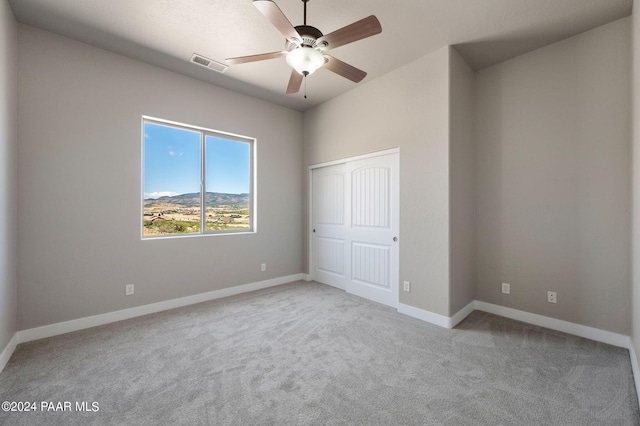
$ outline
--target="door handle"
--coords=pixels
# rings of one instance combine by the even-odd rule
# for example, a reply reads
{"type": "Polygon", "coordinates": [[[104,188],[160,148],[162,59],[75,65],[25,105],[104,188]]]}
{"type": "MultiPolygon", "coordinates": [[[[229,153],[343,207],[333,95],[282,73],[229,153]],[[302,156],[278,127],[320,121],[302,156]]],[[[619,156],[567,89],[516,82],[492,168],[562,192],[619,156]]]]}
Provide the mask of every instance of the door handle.
{"type": "Polygon", "coordinates": [[[317,230],[313,229],[313,233],[316,233],[316,231],[317,230]]]}
{"type": "Polygon", "coordinates": [[[393,237],[393,241],[396,242],[398,241],[398,238],[397,237],[393,237]]]}

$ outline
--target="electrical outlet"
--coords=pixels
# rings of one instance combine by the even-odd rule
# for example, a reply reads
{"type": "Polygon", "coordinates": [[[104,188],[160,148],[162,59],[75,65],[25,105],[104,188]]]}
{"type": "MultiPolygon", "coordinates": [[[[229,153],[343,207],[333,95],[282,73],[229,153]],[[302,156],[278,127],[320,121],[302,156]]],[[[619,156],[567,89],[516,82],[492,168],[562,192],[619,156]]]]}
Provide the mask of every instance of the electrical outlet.
{"type": "Polygon", "coordinates": [[[262,272],[266,271],[266,263],[262,263],[261,266],[261,270],[262,272]]]}
{"type": "Polygon", "coordinates": [[[410,292],[411,290],[411,283],[408,281],[404,281],[403,284],[403,290],[406,292],[410,292]]]}
{"type": "Polygon", "coordinates": [[[552,291],[548,291],[547,294],[547,301],[550,303],[557,303],[557,293],[552,291]]]}
{"type": "Polygon", "coordinates": [[[502,290],[501,290],[503,294],[510,294],[510,284],[508,283],[502,283],[502,290]]]}
{"type": "Polygon", "coordinates": [[[125,287],[125,294],[126,296],[133,295],[134,293],[134,284],[127,284],[125,287]]]}

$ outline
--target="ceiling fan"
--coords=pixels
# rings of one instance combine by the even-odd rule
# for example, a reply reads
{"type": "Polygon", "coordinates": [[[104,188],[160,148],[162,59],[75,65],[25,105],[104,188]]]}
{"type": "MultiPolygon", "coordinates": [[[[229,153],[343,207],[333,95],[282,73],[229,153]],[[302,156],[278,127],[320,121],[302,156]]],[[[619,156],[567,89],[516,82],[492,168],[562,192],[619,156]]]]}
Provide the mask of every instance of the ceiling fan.
{"type": "Polygon", "coordinates": [[[367,73],[325,53],[325,51],[372,36],[381,33],[382,29],[380,23],[376,17],[372,15],[325,35],[315,27],[307,25],[306,12],[307,0],[301,0],[304,4],[304,24],[294,27],[276,4],[270,0],[254,0],[253,3],[257,8],[286,39],[285,50],[281,51],[226,59],[229,64],[238,64],[266,60],[286,56],[287,64],[293,68],[286,92],[288,94],[297,93],[301,86],[303,79],[318,69],[323,67],[358,84],[367,73]]]}

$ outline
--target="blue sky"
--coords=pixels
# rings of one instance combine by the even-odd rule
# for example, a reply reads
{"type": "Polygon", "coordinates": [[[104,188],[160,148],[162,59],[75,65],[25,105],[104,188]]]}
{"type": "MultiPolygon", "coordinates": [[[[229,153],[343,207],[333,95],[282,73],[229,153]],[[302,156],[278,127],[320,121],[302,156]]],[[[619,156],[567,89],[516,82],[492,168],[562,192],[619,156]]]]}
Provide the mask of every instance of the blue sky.
{"type": "MultiPolygon", "coordinates": [[[[198,132],[145,122],[144,130],[144,198],[156,198],[163,195],[173,195],[200,192],[200,136],[198,132]]],[[[206,170],[205,183],[207,192],[218,192],[236,194],[249,192],[250,144],[210,136],[206,136],[206,170]]]]}

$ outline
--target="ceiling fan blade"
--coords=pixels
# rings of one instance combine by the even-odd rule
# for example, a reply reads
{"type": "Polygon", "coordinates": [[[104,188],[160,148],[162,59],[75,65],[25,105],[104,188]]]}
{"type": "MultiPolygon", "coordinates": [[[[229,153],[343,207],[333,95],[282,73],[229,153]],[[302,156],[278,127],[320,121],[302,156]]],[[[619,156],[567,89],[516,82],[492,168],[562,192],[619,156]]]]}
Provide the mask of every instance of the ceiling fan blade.
{"type": "Polygon", "coordinates": [[[324,55],[327,60],[323,67],[356,83],[360,82],[367,74],[367,73],[344,62],[329,55],[324,55]]]}
{"type": "Polygon", "coordinates": [[[287,55],[287,52],[282,51],[280,52],[276,52],[254,55],[240,57],[228,58],[227,57],[226,61],[231,64],[239,64],[259,61],[277,58],[283,56],[287,55]]]}
{"type": "Polygon", "coordinates": [[[329,45],[325,49],[331,49],[356,41],[381,33],[382,30],[381,25],[377,18],[373,15],[353,23],[326,35],[318,39],[318,42],[325,42],[329,45]]]}
{"type": "Polygon", "coordinates": [[[293,69],[292,71],[289,82],[287,88],[286,93],[289,94],[297,93],[300,89],[303,80],[303,76],[293,69]]]}
{"type": "Polygon", "coordinates": [[[293,26],[280,9],[272,0],[254,0],[253,4],[287,40],[296,40],[301,41],[301,38],[293,26]]]}

